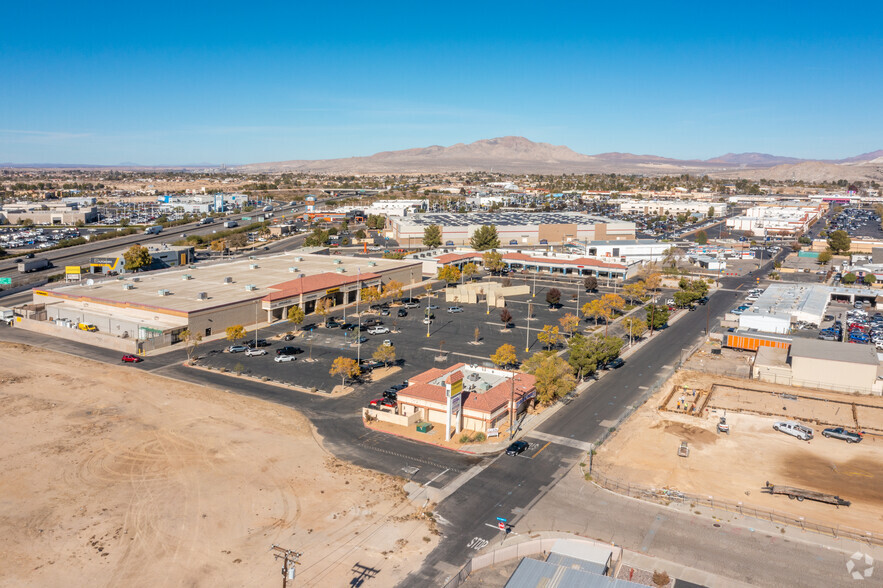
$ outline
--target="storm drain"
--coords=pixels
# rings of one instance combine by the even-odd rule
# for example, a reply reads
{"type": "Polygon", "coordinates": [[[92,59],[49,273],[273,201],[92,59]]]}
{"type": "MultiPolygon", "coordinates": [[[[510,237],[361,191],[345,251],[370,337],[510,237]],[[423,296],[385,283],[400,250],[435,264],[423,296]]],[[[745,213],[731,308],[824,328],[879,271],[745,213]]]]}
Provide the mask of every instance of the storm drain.
{"type": "Polygon", "coordinates": [[[402,471],[406,474],[410,476],[412,476],[418,472],[420,468],[412,466],[402,467],[402,471]]]}

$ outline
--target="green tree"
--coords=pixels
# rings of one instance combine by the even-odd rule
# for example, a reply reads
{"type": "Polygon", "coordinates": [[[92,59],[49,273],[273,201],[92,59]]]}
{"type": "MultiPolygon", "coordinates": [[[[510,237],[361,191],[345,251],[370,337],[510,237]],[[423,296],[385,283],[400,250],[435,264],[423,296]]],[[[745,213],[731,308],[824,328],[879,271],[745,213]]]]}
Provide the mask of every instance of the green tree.
{"type": "Polygon", "coordinates": [[[152,262],[152,258],[148,249],[136,243],[131,246],[128,250],[123,253],[124,267],[127,270],[132,271],[136,271],[143,268],[149,267],[152,262]]]}
{"type": "Polygon", "coordinates": [[[477,229],[472,236],[470,241],[472,248],[478,251],[482,251],[499,248],[500,244],[499,238],[495,226],[491,225],[484,225],[477,229]]]}
{"type": "Polygon", "coordinates": [[[647,324],[651,331],[660,329],[667,324],[669,317],[669,311],[666,306],[662,305],[649,304],[646,308],[647,324]]]}
{"type": "Polygon", "coordinates": [[[295,305],[288,309],[287,314],[287,318],[288,322],[298,327],[302,324],[305,318],[305,313],[299,306],[295,305]]]}
{"type": "Polygon", "coordinates": [[[714,206],[710,206],[707,212],[707,216],[709,219],[714,218],[715,214],[715,210],[714,206]]]}
{"type": "Polygon", "coordinates": [[[831,252],[826,250],[820,253],[817,260],[820,265],[824,265],[828,263],[832,260],[833,256],[831,252]]]}
{"type": "Polygon", "coordinates": [[[324,245],[328,241],[329,233],[319,228],[315,228],[311,234],[306,238],[304,242],[305,246],[310,247],[316,247],[324,245]]]}
{"type": "Polygon", "coordinates": [[[828,246],[833,254],[840,254],[849,251],[851,246],[851,240],[849,237],[847,232],[842,230],[836,230],[830,234],[827,241],[828,246]]]}
{"type": "Polygon", "coordinates": [[[867,285],[871,285],[875,283],[877,281],[875,275],[871,273],[867,273],[863,278],[863,282],[867,285]]]}
{"type": "Polygon", "coordinates": [[[432,248],[439,247],[442,243],[442,235],[441,228],[437,225],[433,224],[428,226],[424,230],[424,234],[422,242],[425,246],[432,248]]]}
{"type": "Polygon", "coordinates": [[[623,326],[631,341],[632,340],[641,338],[648,329],[647,322],[634,317],[626,317],[623,321],[623,326]]]}
{"type": "Polygon", "coordinates": [[[364,230],[363,229],[359,229],[355,232],[354,237],[360,240],[365,239],[367,236],[364,230]]]}
{"type": "Polygon", "coordinates": [[[843,276],[842,276],[841,280],[844,284],[848,284],[850,285],[854,284],[857,280],[857,278],[855,274],[851,272],[843,276]]]}
{"type": "Polygon", "coordinates": [[[707,234],[705,230],[701,230],[697,233],[696,238],[696,240],[697,244],[703,245],[707,244],[708,240],[708,238],[707,234]]]}

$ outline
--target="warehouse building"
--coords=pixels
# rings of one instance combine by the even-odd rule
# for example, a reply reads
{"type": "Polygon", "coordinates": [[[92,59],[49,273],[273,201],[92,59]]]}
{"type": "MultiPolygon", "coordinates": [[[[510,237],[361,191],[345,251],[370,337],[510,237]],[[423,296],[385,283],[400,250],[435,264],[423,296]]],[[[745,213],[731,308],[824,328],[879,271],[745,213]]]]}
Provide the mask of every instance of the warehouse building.
{"type": "Polygon", "coordinates": [[[758,331],[783,334],[790,333],[793,323],[804,323],[817,325],[821,323],[829,303],[833,300],[853,302],[868,300],[875,304],[878,291],[870,288],[857,288],[831,287],[820,284],[771,284],[746,312],[738,316],[739,328],[745,330],[753,329],[758,331]]]}
{"type": "Polygon", "coordinates": [[[26,202],[22,203],[13,203],[5,205],[0,210],[0,223],[7,224],[18,224],[23,221],[30,220],[36,225],[74,225],[78,223],[90,223],[98,220],[98,209],[93,206],[81,206],[74,202],[57,202],[35,203],[26,202]]]}
{"type": "MultiPolygon", "coordinates": [[[[121,340],[138,342],[138,350],[147,350],[171,345],[179,341],[181,332],[185,330],[205,336],[223,333],[227,327],[285,320],[291,306],[299,305],[308,314],[315,311],[317,300],[329,300],[334,306],[355,303],[362,288],[373,286],[380,287],[395,279],[406,287],[422,281],[421,262],[395,260],[340,257],[294,253],[196,266],[162,272],[131,274],[101,281],[88,280],[75,284],[34,290],[35,320],[65,324],[87,323],[97,327],[96,333],[83,333],[93,344],[126,349],[121,340]]],[[[53,334],[43,326],[39,330],[53,334]]]]}
{"type": "Polygon", "coordinates": [[[822,341],[812,339],[794,338],[789,348],[760,347],[757,351],[751,373],[755,379],[772,383],[850,393],[873,394],[879,395],[883,389],[883,380],[878,380],[879,362],[874,346],[822,341]]]}
{"type": "Polygon", "coordinates": [[[389,219],[393,238],[400,244],[409,246],[421,244],[426,227],[437,224],[441,229],[443,243],[448,246],[467,245],[476,230],[485,225],[495,226],[502,246],[546,245],[562,244],[578,241],[635,240],[635,223],[574,212],[537,213],[515,212],[462,214],[429,213],[389,219]]]}
{"type": "Polygon", "coordinates": [[[814,223],[821,218],[827,209],[825,205],[804,205],[790,206],[755,206],[746,210],[745,214],[727,219],[726,224],[728,229],[745,232],[755,236],[789,236],[798,235],[804,232],[814,223]]]}

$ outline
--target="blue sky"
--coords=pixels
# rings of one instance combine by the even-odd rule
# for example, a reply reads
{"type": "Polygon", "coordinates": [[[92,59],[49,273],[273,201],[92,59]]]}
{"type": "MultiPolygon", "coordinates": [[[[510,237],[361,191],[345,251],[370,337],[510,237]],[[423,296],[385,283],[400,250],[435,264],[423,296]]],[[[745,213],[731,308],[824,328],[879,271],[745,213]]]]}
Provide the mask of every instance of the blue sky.
{"type": "Polygon", "coordinates": [[[138,2],[33,2],[4,6],[4,33],[0,40],[0,162],[136,163],[151,164],[235,163],[345,157],[383,151],[512,135],[568,146],[584,154],[618,151],[686,158],[708,158],[728,152],[758,151],[799,157],[838,158],[883,148],[883,9],[879,3],[779,3],[645,2],[445,2],[312,3],[138,2]]]}

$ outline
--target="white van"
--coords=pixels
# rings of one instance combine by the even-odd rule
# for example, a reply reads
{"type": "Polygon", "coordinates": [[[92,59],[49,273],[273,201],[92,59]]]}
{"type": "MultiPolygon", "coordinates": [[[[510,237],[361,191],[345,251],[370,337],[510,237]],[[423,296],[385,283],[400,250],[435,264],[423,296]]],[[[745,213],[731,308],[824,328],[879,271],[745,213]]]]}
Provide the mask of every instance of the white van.
{"type": "Polygon", "coordinates": [[[805,425],[792,421],[782,421],[780,422],[776,422],[773,426],[774,430],[788,434],[803,440],[811,440],[813,437],[813,430],[805,425]]]}

